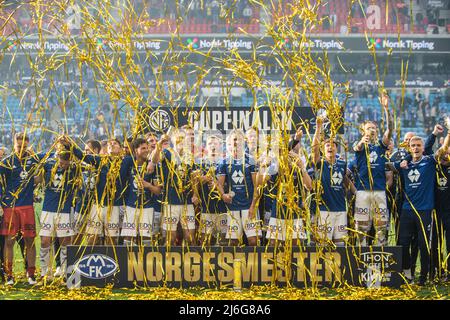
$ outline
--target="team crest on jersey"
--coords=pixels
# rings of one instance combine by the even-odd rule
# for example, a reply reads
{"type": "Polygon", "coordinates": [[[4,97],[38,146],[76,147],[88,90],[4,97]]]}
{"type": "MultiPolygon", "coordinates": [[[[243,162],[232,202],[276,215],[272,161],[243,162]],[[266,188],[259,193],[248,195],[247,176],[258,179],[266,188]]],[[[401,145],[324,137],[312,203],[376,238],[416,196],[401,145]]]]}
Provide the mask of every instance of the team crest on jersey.
{"type": "Polygon", "coordinates": [[[408,174],[408,177],[412,183],[418,182],[418,181],[420,177],[420,172],[416,169],[412,169],[414,170],[410,170],[408,174]]]}
{"type": "Polygon", "coordinates": [[[20,178],[23,180],[27,179],[28,175],[28,172],[24,170],[23,169],[20,173],[20,178]]]}
{"type": "Polygon", "coordinates": [[[63,179],[63,174],[58,174],[57,172],[54,176],[53,181],[52,179],[52,184],[54,188],[58,188],[61,187],[62,177],[63,179]]]}
{"type": "Polygon", "coordinates": [[[244,176],[241,170],[235,170],[232,175],[232,178],[235,184],[242,184],[243,180],[244,180],[244,176]]]}
{"type": "Polygon", "coordinates": [[[186,177],[187,172],[186,168],[182,165],[179,165],[177,168],[178,173],[181,178],[184,179],[185,175],[186,177]]]}
{"type": "Polygon", "coordinates": [[[377,155],[376,151],[372,151],[369,155],[369,159],[370,163],[374,163],[376,162],[378,158],[378,153],[377,155]]]}
{"type": "Polygon", "coordinates": [[[439,178],[438,181],[438,185],[441,187],[445,187],[447,184],[447,178],[443,177],[441,178],[439,178]]]}
{"type": "Polygon", "coordinates": [[[96,180],[95,177],[86,176],[84,180],[85,184],[89,190],[94,190],[95,188],[95,184],[96,180]]]}
{"type": "Polygon", "coordinates": [[[332,176],[331,181],[332,179],[332,184],[335,185],[340,185],[342,183],[343,179],[342,173],[338,171],[335,171],[332,176]]]}

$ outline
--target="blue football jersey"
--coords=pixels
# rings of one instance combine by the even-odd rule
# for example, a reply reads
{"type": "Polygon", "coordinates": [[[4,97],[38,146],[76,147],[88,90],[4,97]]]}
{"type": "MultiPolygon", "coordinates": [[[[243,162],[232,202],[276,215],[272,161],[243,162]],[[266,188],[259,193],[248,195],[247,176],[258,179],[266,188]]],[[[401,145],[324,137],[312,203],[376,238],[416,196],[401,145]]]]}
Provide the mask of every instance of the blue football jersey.
{"type": "Polygon", "coordinates": [[[43,205],[42,210],[49,212],[55,212],[69,214],[73,205],[74,196],[78,187],[77,183],[78,171],[75,165],[71,165],[68,169],[63,169],[58,166],[56,159],[53,158],[46,161],[43,168],[44,172],[44,176],[45,188],[43,205]]]}
{"type": "Polygon", "coordinates": [[[29,206],[33,205],[34,197],[34,177],[38,172],[38,165],[47,154],[42,153],[40,154],[29,155],[20,160],[15,154],[14,154],[2,160],[0,165],[1,187],[2,203],[3,207],[11,208],[17,206],[29,206]]]}
{"type": "Polygon", "coordinates": [[[347,211],[344,183],[344,179],[346,174],[347,166],[346,161],[338,160],[333,164],[328,163],[323,157],[316,165],[315,179],[320,182],[320,187],[318,191],[321,192],[319,196],[320,202],[320,210],[329,211],[347,211]]]}
{"type": "Polygon", "coordinates": [[[434,156],[423,156],[422,159],[416,162],[410,161],[407,169],[400,168],[400,162],[395,162],[394,164],[395,168],[399,171],[403,178],[404,184],[403,192],[404,192],[403,210],[409,210],[426,211],[434,209],[434,202],[436,179],[436,161],[434,156]]]}
{"type": "Polygon", "coordinates": [[[163,183],[164,195],[164,202],[173,205],[192,204],[192,195],[191,174],[195,165],[185,163],[172,151],[165,149],[163,152],[163,156],[161,162],[162,174],[161,178],[163,183]]]}
{"type": "MultiPolygon", "coordinates": [[[[199,189],[199,193],[202,210],[202,213],[222,213],[227,212],[225,204],[221,198],[219,192],[215,189],[211,189],[207,183],[204,183],[199,189]]],[[[218,170],[218,166],[220,161],[216,162],[212,162],[207,159],[199,159],[197,162],[196,168],[200,170],[202,175],[210,174],[211,176],[215,178],[218,170]]]]}
{"type": "Polygon", "coordinates": [[[234,159],[228,156],[226,159],[222,160],[218,168],[218,176],[225,176],[227,181],[229,190],[225,190],[225,193],[234,192],[234,196],[232,202],[229,206],[230,210],[236,211],[237,210],[248,210],[253,200],[254,188],[252,177],[252,174],[257,173],[258,169],[253,158],[248,157],[244,157],[244,159],[234,159]]]}
{"type": "Polygon", "coordinates": [[[386,155],[387,148],[380,139],[378,144],[366,144],[361,151],[355,153],[356,157],[356,169],[357,173],[355,177],[355,182],[357,190],[362,191],[384,191],[386,187],[385,164],[388,161],[386,155]]]}

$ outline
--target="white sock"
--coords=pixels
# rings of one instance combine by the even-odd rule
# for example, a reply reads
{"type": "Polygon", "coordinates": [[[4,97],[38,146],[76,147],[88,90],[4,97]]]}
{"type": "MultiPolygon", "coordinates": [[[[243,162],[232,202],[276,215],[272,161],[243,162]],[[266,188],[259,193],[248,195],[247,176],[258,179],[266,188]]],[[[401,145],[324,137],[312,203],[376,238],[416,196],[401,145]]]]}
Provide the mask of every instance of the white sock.
{"type": "Polygon", "coordinates": [[[365,236],[358,238],[359,245],[362,246],[367,246],[367,241],[365,236]]]}
{"type": "Polygon", "coordinates": [[[41,276],[43,277],[47,275],[50,258],[50,248],[52,247],[41,247],[40,250],[40,258],[41,272],[41,276]]]}
{"type": "Polygon", "coordinates": [[[403,273],[407,279],[411,279],[412,278],[411,273],[411,269],[405,269],[404,268],[403,273]]]}
{"type": "Polygon", "coordinates": [[[61,246],[60,249],[60,253],[61,271],[63,275],[64,275],[66,271],[67,263],[67,246],[61,246]]]}
{"type": "Polygon", "coordinates": [[[135,245],[134,241],[127,240],[123,240],[125,241],[123,242],[125,246],[135,246],[135,245]]]}
{"type": "Polygon", "coordinates": [[[376,232],[377,241],[377,245],[381,246],[385,246],[386,244],[386,231],[388,231],[384,228],[381,229],[376,232]]]}

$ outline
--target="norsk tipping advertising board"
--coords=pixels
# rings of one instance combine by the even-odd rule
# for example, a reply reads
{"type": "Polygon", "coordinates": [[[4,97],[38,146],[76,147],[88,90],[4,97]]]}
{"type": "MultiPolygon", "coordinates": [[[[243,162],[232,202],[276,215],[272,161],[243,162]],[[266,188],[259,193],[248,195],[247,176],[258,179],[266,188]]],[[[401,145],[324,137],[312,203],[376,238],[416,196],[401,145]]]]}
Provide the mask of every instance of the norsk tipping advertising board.
{"type": "Polygon", "coordinates": [[[269,247],[248,247],[244,248],[226,247],[214,247],[207,249],[199,247],[172,247],[169,252],[166,248],[147,247],[103,246],[88,247],[68,246],[67,287],[74,288],[85,286],[103,287],[111,283],[115,288],[141,286],[156,287],[165,285],[169,287],[187,288],[197,286],[209,288],[232,287],[238,284],[245,288],[255,285],[273,284],[284,287],[288,281],[295,287],[315,286],[322,287],[337,286],[344,283],[352,285],[370,287],[398,287],[403,284],[401,273],[401,247],[340,247],[332,251],[310,247],[293,247],[291,253],[269,247]]]}

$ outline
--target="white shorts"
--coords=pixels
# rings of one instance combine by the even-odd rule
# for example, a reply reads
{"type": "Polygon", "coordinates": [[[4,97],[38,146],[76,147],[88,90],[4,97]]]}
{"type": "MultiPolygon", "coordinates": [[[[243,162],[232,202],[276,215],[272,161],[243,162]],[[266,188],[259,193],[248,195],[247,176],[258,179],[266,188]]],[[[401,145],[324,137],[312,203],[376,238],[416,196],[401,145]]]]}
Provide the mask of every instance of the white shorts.
{"type": "Polygon", "coordinates": [[[120,233],[120,226],[119,221],[121,206],[103,207],[93,205],[91,209],[90,213],[86,220],[86,226],[85,233],[91,235],[115,237],[119,237],[120,233]]]}
{"type": "Polygon", "coordinates": [[[153,234],[159,234],[161,230],[161,212],[154,211],[153,214],[153,224],[152,226],[153,230],[153,234]]]}
{"type": "Polygon", "coordinates": [[[201,216],[200,225],[200,229],[203,234],[210,234],[214,235],[218,233],[222,234],[226,233],[228,228],[227,225],[227,214],[225,213],[217,213],[213,214],[207,213],[202,213],[201,216]]]}
{"type": "Polygon", "coordinates": [[[125,211],[124,218],[122,226],[121,236],[126,237],[136,237],[138,234],[142,237],[152,237],[153,233],[152,229],[153,219],[153,208],[134,208],[126,206],[125,211]]]}
{"type": "Polygon", "coordinates": [[[290,238],[293,239],[297,239],[306,240],[307,238],[305,227],[302,219],[296,219],[288,220],[271,217],[269,221],[266,237],[268,239],[272,239],[276,240],[285,241],[290,238]]]}
{"type": "Polygon", "coordinates": [[[237,211],[230,211],[227,215],[227,222],[228,228],[226,238],[229,239],[240,239],[243,235],[244,231],[246,235],[248,237],[262,236],[262,228],[261,223],[259,219],[258,213],[255,214],[255,218],[249,221],[248,214],[248,210],[239,210],[237,211]]]}
{"type": "Polygon", "coordinates": [[[82,228],[84,225],[84,224],[86,217],[81,215],[79,212],[74,212],[72,222],[73,220],[73,229],[75,234],[79,234],[82,229],[82,228]]]}
{"type": "Polygon", "coordinates": [[[316,225],[318,232],[318,236],[322,238],[326,238],[330,240],[337,239],[343,239],[347,236],[348,232],[347,227],[347,212],[343,211],[338,212],[324,211],[321,210],[317,217],[316,221],[316,225]]]}
{"type": "Polygon", "coordinates": [[[53,212],[41,211],[40,222],[41,228],[39,234],[40,236],[49,237],[59,237],[57,238],[66,237],[70,237],[74,235],[72,216],[70,213],[57,213],[53,212]]]}
{"type": "Polygon", "coordinates": [[[357,191],[356,195],[355,206],[355,221],[367,222],[365,221],[371,222],[375,219],[382,221],[387,222],[389,217],[389,212],[387,206],[386,195],[385,191],[357,191]]]}
{"type": "Polygon", "coordinates": [[[266,211],[264,217],[263,230],[265,231],[267,230],[270,223],[271,215],[271,211],[266,211]]]}
{"type": "Polygon", "coordinates": [[[179,222],[180,222],[183,229],[188,230],[195,230],[195,212],[193,204],[181,205],[172,205],[168,204],[162,206],[163,214],[163,222],[162,226],[163,230],[167,231],[171,231],[173,232],[177,230],[177,226],[179,222]]]}

